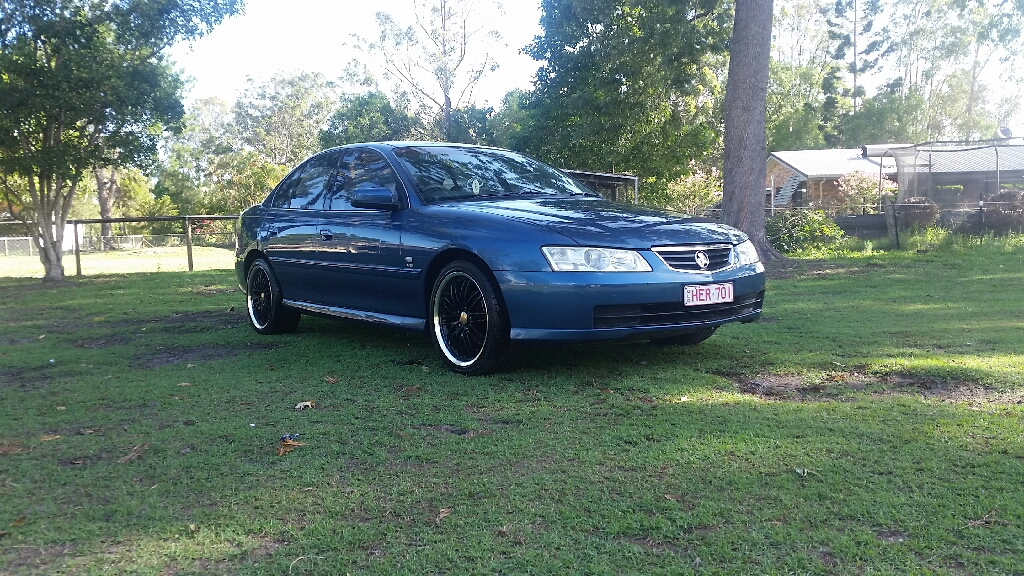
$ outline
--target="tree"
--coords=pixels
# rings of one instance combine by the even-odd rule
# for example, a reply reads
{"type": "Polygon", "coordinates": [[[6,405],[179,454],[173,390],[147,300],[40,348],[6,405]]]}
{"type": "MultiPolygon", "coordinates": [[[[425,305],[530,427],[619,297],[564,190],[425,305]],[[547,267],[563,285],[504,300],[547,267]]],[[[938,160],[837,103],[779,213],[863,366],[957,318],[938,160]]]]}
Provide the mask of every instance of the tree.
{"type": "Polygon", "coordinates": [[[765,196],[766,158],[765,117],[768,74],[771,48],[772,0],[737,0],[730,49],[729,73],[725,102],[725,128],[723,214],[724,221],[746,233],[755,245],[763,260],[778,260],[782,256],[768,243],[765,233],[765,196]]]}
{"type": "Polygon", "coordinates": [[[326,128],[319,135],[321,146],[325,148],[361,142],[409,139],[423,133],[424,128],[418,118],[409,113],[405,102],[400,100],[394,105],[385,94],[377,89],[363,94],[342,94],[338,108],[328,120],[326,128]]]}
{"type": "MultiPolygon", "coordinates": [[[[386,78],[404,89],[409,89],[422,104],[435,111],[440,120],[439,135],[445,141],[449,140],[453,126],[453,111],[473,103],[473,91],[481,79],[498,68],[497,62],[491,57],[489,50],[502,41],[500,32],[484,24],[479,0],[413,0],[413,24],[403,27],[389,13],[377,12],[376,17],[380,28],[379,36],[374,40],[358,38],[363,47],[380,59],[386,78]]],[[[501,5],[489,2],[499,10],[501,5]]]]}
{"type": "Polygon", "coordinates": [[[175,126],[184,112],[178,96],[183,83],[164,58],[163,51],[177,40],[197,37],[242,8],[242,0],[228,0],[212,3],[196,0],[113,0],[109,2],[6,0],[0,6],[0,173],[6,183],[22,178],[28,186],[22,191],[5,183],[2,193],[9,203],[27,207],[19,215],[40,247],[39,254],[45,270],[44,281],[61,281],[64,277],[62,245],[66,221],[80,182],[93,166],[142,165],[153,158],[160,129],[175,126]]]}
{"type": "Polygon", "coordinates": [[[257,152],[272,164],[294,166],[321,148],[320,135],[332,113],[337,99],[334,83],[315,73],[301,73],[288,76],[276,76],[258,86],[251,77],[249,85],[233,106],[234,119],[233,123],[240,146],[257,152]]]}
{"type": "Polygon", "coordinates": [[[647,188],[665,189],[668,183],[685,174],[690,161],[712,159],[719,149],[720,66],[726,47],[730,14],[727,2],[715,0],[668,2],[661,0],[543,0],[541,23],[544,31],[525,51],[544,64],[537,74],[535,89],[526,100],[527,121],[520,123],[519,145],[526,151],[553,164],[570,168],[600,171],[629,171],[641,177],[647,188]]]}

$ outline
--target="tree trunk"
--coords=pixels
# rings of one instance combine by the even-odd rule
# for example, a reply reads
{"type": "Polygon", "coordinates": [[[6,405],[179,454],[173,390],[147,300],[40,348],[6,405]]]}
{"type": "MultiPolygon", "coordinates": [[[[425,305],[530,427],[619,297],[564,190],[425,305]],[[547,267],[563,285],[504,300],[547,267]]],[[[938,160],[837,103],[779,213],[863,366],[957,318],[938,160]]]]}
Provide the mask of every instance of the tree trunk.
{"type": "MultiPolygon", "coordinates": [[[[113,207],[115,200],[115,188],[117,185],[115,168],[110,168],[109,177],[103,168],[95,168],[94,172],[97,188],[97,198],[98,200],[100,219],[108,219],[112,217],[113,207]]],[[[112,235],[112,223],[101,223],[101,237],[106,238],[112,235]]]]}
{"type": "Polygon", "coordinates": [[[765,118],[773,10],[773,0],[736,0],[725,103],[723,218],[726,223],[745,232],[755,245],[763,261],[782,260],[782,255],[769,245],[765,233],[765,211],[766,149],[765,118]]]}

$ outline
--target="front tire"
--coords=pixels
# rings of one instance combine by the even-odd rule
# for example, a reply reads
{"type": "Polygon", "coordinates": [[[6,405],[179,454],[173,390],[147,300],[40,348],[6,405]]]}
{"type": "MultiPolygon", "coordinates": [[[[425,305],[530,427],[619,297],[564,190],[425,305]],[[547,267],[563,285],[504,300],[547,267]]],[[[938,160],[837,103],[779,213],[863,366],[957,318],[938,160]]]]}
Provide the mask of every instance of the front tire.
{"type": "Polygon", "coordinates": [[[508,317],[493,281],[475,265],[466,261],[456,261],[446,266],[437,277],[431,295],[428,317],[430,335],[441,361],[452,371],[466,375],[483,375],[503,369],[511,360],[513,354],[508,317]]]}
{"type": "Polygon", "coordinates": [[[299,313],[283,306],[280,287],[268,262],[260,258],[252,264],[247,275],[247,307],[249,320],[256,333],[266,335],[293,332],[297,327],[301,318],[299,313]]]}

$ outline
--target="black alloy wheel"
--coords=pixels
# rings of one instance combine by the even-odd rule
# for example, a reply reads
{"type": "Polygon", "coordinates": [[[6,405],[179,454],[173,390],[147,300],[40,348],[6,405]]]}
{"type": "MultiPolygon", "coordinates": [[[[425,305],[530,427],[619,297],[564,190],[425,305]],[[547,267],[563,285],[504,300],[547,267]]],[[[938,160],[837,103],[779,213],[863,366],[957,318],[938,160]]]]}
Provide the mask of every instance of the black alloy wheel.
{"type": "Polygon", "coordinates": [[[283,306],[280,287],[267,261],[260,259],[255,261],[250,268],[247,277],[247,309],[250,322],[256,332],[265,335],[291,332],[296,329],[302,316],[297,312],[283,306]]]}
{"type": "Polygon", "coordinates": [[[464,261],[456,261],[445,267],[436,280],[432,292],[429,318],[431,335],[436,349],[442,361],[450,370],[467,375],[481,375],[500,370],[511,360],[512,348],[509,336],[509,324],[503,305],[491,280],[474,264],[464,261]]]}

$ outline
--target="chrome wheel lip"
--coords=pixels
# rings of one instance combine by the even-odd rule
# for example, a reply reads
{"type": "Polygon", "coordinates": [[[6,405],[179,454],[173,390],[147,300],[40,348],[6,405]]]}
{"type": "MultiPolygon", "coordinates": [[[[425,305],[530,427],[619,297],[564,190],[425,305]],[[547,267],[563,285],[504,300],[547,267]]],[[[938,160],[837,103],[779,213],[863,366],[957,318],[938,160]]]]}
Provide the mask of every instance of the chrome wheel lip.
{"type": "Polygon", "coordinates": [[[450,348],[440,320],[441,296],[454,280],[461,278],[470,282],[480,296],[480,300],[485,318],[489,317],[489,311],[486,299],[480,286],[472,276],[460,270],[453,270],[444,276],[435,290],[432,309],[434,334],[442,352],[449,361],[456,366],[463,368],[471,366],[480,359],[488,344],[489,338],[488,330],[484,329],[484,338],[475,356],[469,360],[461,360],[456,357],[450,348]]]}
{"type": "MultiPolygon", "coordinates": [[[[270,323],[270,312],[266,313],[267,319],[262,322],[257,318],[258,311],[254,307],[254,301],[256,297],[254,293],[253,287],[254,282],[250,281],[249,292],[247,296],[247,307],[250,319],[253,325],[259,329],[265,329],[270,323]]],[[[254,274],[258,274],[262,275],[261,281],[267,285],[261,293],[261,298],[263,293],[269,293],[272,299],[272,289],[268,272],[260,266],[256,265],[250,273],[250,277],[254,274]]]]}

